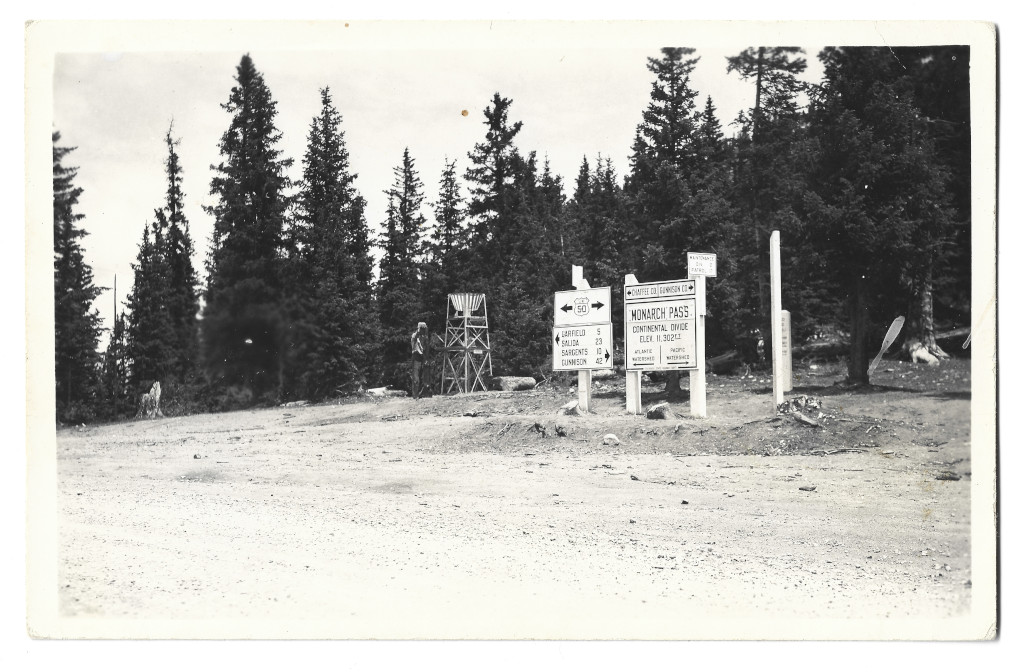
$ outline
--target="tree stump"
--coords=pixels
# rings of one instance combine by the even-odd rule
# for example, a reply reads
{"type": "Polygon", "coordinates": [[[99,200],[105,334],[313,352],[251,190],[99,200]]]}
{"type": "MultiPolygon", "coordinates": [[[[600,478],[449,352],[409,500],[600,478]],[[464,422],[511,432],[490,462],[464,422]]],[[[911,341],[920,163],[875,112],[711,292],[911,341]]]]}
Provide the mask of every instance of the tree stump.
{"type": "Polygon", "coordinates": [[[136,417],[143,417],[151,419],[159,417],[164,417],[160,408],[161,385],[157,380],[152,386],[149,392],[142,395],[139,412],[136,417]]]}

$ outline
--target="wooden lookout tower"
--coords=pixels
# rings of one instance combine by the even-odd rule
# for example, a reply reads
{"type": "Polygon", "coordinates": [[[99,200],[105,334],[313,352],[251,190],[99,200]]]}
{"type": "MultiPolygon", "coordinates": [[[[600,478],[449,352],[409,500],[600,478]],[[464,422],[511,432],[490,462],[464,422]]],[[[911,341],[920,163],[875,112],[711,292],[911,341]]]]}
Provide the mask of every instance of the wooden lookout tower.
{"type": "Polygon", "coordinates": [[[483,377],[486,367],[487,375],[492,375],[486,301],[485,295],[477,293],[448,294],[447,320],[444,341],[444,359],[441,384],[442,394],[488,390],[483,377]]]}

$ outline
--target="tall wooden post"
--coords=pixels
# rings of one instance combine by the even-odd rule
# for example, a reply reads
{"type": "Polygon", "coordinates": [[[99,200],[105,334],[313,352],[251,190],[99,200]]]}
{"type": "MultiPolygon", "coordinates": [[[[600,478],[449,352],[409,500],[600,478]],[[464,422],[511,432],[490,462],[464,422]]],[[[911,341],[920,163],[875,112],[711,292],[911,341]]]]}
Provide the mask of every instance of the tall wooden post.
{"type": "Polygon", "coordinates": [[[696,330],[695,337],[697,370],[690,370],[690,406],[691,416],[701,418],[707,417],[706,383],[705,342],[706,288],[706,276],[698,275],[692,278],[695,284],[696,304],[696,330]]]}
{"type": "Polygon", "coordinates": [[[781,299],[781,270],[780,235],[779,231],[773,231],[770,238],[771,305],[771,309],[773,388],[773,410],[784,401],[783,384],[783,359],[781,351],[782,332],[781,299]]]}
{"type": "MultiPolygon", "coordinates": [[[[626,381],[626,412],[631,414],[638,415],[642,413],[641,391],[641,371],[637,370],[631,370],[627,368],[625,373],[626,381]]],[[[640,284],[634,274],[626,274],[624,284],[626,286],[640,284]]],[[[628,322],[625,319],[625,301],[623,301],[624,319],[624,325],[628,322]]]]}
{"type": "MultiPolygon", "coordinates": [[[[586,370],[578,370],[578,406],[581,412],[589,412],[591,403],[592,379],[592,371],[588,369],[586,370]]],[[[572,283],[575,289],[590,289],[589,283],[583,276],[583,266],[572,265],[572,283]]]]}

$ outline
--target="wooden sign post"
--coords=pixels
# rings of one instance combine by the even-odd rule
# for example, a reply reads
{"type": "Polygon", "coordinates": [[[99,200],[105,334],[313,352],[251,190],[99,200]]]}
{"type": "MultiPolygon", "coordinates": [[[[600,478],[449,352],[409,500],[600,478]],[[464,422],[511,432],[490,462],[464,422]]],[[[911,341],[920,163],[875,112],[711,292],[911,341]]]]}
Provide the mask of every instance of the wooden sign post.
{"type": "Polygon", "coordinates": [[[592,288],[583,277],[583,269],[579,266],[572,266],[572,281],[576,291],[555,292],[554,317],[554,327],[552,335],[553,370],[578,370],[578,407],[583,412],[589,412],[591,404],[592,369],[612,369],[613,344],[610,314],[611,293],[609,287],[592,288]]]}
{"type": "Polygon", "coordinates": [[[705,329],[706,307],[706,277],[717,277],[717,255],[713,253],[688,253],[688,278],[694,280],[697,306],[696,348],[697,368],[690,371],[690,397],[691,417],[707,417],[706,388],[706,356],[705,329]]]}
{"type": "Polygon", "coordinates": [[[777,409],[784,401],[783,382],[783,359],[781,349],[782,343],[781,274],[780,231],[772,231],[770,239],[771,308],[773,387],[773,409],[777,409]]]}

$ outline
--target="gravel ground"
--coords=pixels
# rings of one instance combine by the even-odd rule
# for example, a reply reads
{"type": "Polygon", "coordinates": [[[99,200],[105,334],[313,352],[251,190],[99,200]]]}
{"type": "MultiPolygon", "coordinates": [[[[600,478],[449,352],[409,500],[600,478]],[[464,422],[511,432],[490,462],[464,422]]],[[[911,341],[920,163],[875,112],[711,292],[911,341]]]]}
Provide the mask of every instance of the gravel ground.
{"type": "MultiPolygon", "coordinates": [[[[969,361],[951,361],[935,369],[888,361],[869,390],[845,390],[835,367],[798,370],[796,394],[815,395],[822,403],[820,428],[772,414],[764,376],[711,377],[707,420],[689,419],[685,400],[670,400],[677,419],[651,420],[624,415],[620,381],[597,383],[593,416],[565,417],[555,413],[575,392],[554,380],[531,392],[478,394],[420,400],[391,398],[123,423],[58,431],[59,613],[66,617],[137,623],[139,619],[331,621],[323,637],[706,637],[699,623],[732,623],[726,637],[771,632],[770,623],[819,623],[846,618],[883,626],[872,637],[897,636],[883,627],[888,620],[965,617],[971,606],[969,361]],[[615,433],[619,445],[603,445],[606,433],[615,433]]],[[[811,636],[813,632],[783,629],[781,637],[811,636]]],[[[644,400],[658,400],[657,390],[647,387],[644,400]]]]}

